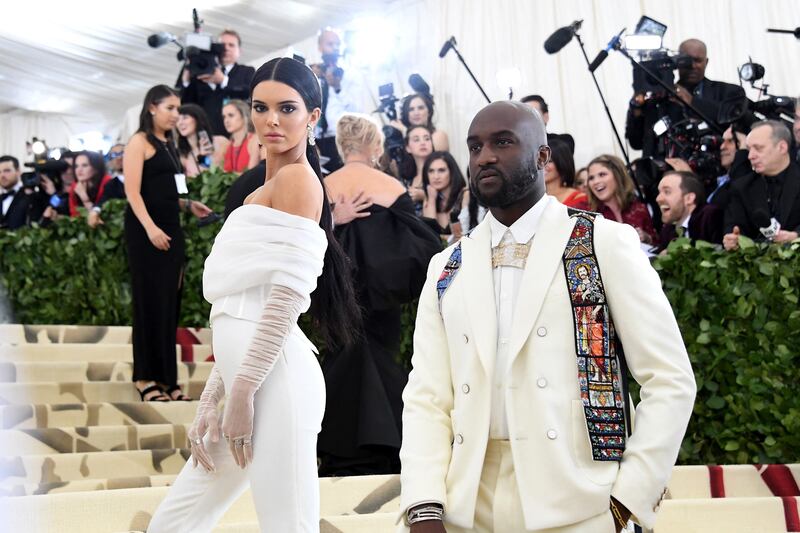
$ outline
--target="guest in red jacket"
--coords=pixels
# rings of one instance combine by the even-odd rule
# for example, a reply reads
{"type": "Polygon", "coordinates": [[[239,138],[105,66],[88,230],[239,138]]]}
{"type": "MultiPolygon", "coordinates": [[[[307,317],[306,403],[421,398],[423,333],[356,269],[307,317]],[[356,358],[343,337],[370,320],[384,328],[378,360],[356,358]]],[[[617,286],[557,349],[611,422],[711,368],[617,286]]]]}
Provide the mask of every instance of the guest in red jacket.
{"type": "Polygon", "coordinates": [[[100,199],[108,182],[112,180],[111,176],[106,174],[105,162],[101,153],[89,151],[82,151],[74,155],[73,165],[75,180],[69,188],[69,210],[71,218],[79,215],[78,208],[83,207],[90,211],[100,199]]]}
{"type": "Polygon", "coordinates": [[[588,191],[590,210],[602,214],[605,218],[633,226],[636,230],[642,243],[653,245],[658,245],[658,236],[654,228],[651,216],[646,205],[637,199],[635,193],[635,185],[628,173],[623,162],[618,157],[606,154],[595,158],[588,164],[588,191]]]}

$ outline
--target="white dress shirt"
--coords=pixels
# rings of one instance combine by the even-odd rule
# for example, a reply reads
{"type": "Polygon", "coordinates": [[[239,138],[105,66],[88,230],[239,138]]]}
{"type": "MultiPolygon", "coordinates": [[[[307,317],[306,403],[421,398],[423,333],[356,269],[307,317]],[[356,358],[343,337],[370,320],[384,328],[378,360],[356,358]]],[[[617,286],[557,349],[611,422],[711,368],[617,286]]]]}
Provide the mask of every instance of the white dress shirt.
{"type": "MultiPolygon", "coordinates": [[[[9,210],[15,196],[10,196],[3,200],[2,204],[0,207],[2,216],[5,216],[8,211],[9,210]]],[[[8,190],[0,188],[0,193],[14,193],[14,195],[21,189],[23,185],[21,181],[22,180],[18,180],[15,186],[8,190]]]]}
{"type": "MultiPolygon", "coordinates": [[[[517,291],[525,269],[508,266],[500,266],[493,269],[493,275],[497,320],[497,346],[493,380],[490,431],[490,439],[508,439],[509,435],[505,403],[505,394],[510,355],[508,342],[511,332],[513,314],[517,300],[517,291]]],[[[498,246],[505,233],[509,231],[517,244],[526,244],[533,238],[542,214],[551,198],[546,195],[509,227],[502,224],[489,213],[485,216],[489,219],[492,247],[498,246]]]]}
{"type": "Polygon", "coordinates": [[[327,129],[323,134],[318,122],[316,130],[317,137],[319,138],[321,133],[323,138],[334,137],[336,134],[336,125],[339,119],[346,113],[353,113],[361,111],[360,107],[357,102],[359,101],[358,87],[354,82],[345,78],[340,81],[340,89],[338,92],[331,86],[328,87],[328,98],[325,110],[325,115],[327,123],[327,129]]]}

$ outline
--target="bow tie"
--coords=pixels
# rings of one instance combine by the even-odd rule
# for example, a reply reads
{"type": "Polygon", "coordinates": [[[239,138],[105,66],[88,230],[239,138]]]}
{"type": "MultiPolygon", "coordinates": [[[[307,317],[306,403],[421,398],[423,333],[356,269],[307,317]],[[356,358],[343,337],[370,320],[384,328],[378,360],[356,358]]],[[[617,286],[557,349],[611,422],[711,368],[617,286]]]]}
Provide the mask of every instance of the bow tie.
{"type": "Polygon", "coordinates": [[[507,230],[498,246],[492,247],[492,267],[507,266],[524,269],[531,245],[531,243],[521,244],[515,242],[510,230],[507,230]]]}
{"type": "Polygon", "coordinates": [[[15,195],[16,194],[13,191],[9,192],[0,193],[0,204],[1,204],[8,198],[14,197],[15,195]]]}

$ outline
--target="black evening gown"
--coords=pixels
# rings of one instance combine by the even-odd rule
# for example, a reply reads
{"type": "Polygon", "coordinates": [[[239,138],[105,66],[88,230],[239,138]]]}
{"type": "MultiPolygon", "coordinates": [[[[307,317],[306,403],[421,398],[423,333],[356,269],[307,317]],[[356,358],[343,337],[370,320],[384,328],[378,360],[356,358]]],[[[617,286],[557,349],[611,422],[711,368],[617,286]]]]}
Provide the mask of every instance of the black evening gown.
{"type": "Polygon", "coordinates": [[[402,438],[401,418],[403,405],[401,396],[408,377],[407,370],[397,362],[401,333],[401,304],[413,301],[418,297],[424,283],[430,258],[443,249],[439,236],[416,216],[413,203],[408,194],[403,194],[388,209],[381,206],[371,206],[369,216],[335,228],[336,236],[355,268],[354,282],[364,314],[364,339],[349,350],[329,350],[323,354],[322,367],[326,383],[326,408],[318,443],[321,476],[399,473],[399,450],[402,438]]]}
{"type": "Polygon", "coordinates": [[[180,223],[178,193],[174,176],[180,167],[176,152],[154,137],[148,135],[148,140],[156,149],[155,155],[144,161],[141,184],[141,194],[148,212],[154,223],[171,238],[169,251],[157,250],[150,241],[145,230],[129,206],[126,210],[124,224],[131,283],[133,311],[132,339],[134,364],[133,381],[150,380],[171,386],[177,384],[176,341],[176,332],[180,308],[180,282],[185,262],[185,245],[183,232],[180,223]]]}

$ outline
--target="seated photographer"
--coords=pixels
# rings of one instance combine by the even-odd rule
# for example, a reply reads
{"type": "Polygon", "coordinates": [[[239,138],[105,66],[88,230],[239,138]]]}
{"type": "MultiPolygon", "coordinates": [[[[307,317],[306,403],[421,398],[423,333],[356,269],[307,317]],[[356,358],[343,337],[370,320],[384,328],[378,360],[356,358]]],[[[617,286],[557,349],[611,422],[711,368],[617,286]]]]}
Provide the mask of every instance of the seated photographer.
{"type": "Polygon", "coordinates": [[[178,151],[186,176],[190,178],[198,175],[209,168],[221,166],[223,157],[228,144],[228,139],[220,135],[212,135],[212,129],[208,117],[201,107],[195,104],[182,104],[179,109],[179,118],[177,124],[178,136],[178,151]]]}
{"type": "Polygon", "coordinates": [[[226,130],[230,139],[223,156],[223,171],[241,173],[256,166],[260,159],[258,139],[254,132],[254,128],[250,116],[249,106],[243,100],[232,100],[223,107],[222,114],[226,130]]]}
{"type": "Polygon", "coordinates": [[[658,237],[653,225],[652,218],[645,204],[636,198],[634,181],[629,175],[622,160],[612,155],[602,155],[593,159],[588,166],[588,191],[590,210],[602,214],[605,218],[633,226],[636,230],[642,243],[652,245],[658,245],[658,237]]]}
{"type": "MultiPolygon", "coordinates": [[[[547,127],[549,120],[549,108],[543,97],[537,94],[534,94],[523,97],[520,101],[537,111],[540,115],[546,127],[547,127]]],[[[569,134],[561,134],[547,133],[548,145],[551,140],[556,139],[566,143],[570,149],[570,153],[574,155],[575,143],[574,138],[569,134]]]]}
{"type": "Polygon", "coordinates": [[[721,245],[722,239],[723,212],[716,206],[705,202],[705,194],[703,186],[698,177],[692,172],[675,170],[666,172],[659,183],[658,188],[659,193],[656,199],[661,212],[663,225],[660,236],[660,250],[665,249],[670,242],[678,237],[678,228],[682,228],[682,236],[690,238],[694,241],[701,240],[721,245]]]}
{"type": "Polygon", "coordinates": [[[0,229],[14,230],[28,225],[31,220],[31,209],[33,201],[32,194],[24,189],[21,177],[21,173],[18,159],[9,155],[2,155],[0,159],[0,229]]]}
{"type": "Polygon", "coordinates": [[[222,118],[222,108],[225,101],[235,99],[248,100],[250,92],[249,86],[255,71],[254,67],[237,64],[240,54],[241,40],[239,34],[235,30],[226,29],[219,34],[218,42],[226,47],[223,54],[219,59],[219,64],[211,74],[205,74],[192,78],[189,68],[184,68],[181,77],[181,82],[177,88],[181,91],[181,104],[196,103],[204,109],[210,121],[213,134],[225,136],[226,132],[222,118]]]}
{"type": "Polygon", "coordinates": [[[740,234],[758,241],[787,242],[797,239],[800,228],[800,165],[791,159],[790,152],[792,137],[788,127],[782,121],[766,120],[752,124],[751,130],[746,139],[747,151],[741,150],[736,153],[730,172],[732,180],[730,202],[725,212],[723,246],[730,251],[738,248],[740,234]]]}
{"type": "Polygon", "coordinates": [[[399,170],[399,177],[408,190],[419,216],[422,212],[422,204],[425,198],[425,192],[423,187],[422,170],[426,159],[433,151],[432,134],[428,126],[414,126],[407,130],[404,140],[405,149],[399,170]]]}
{"type": "Polygon", "coordinates": [[[401,107],[400,120],[392,120],[391,125],[397,128],[403,133],[407,133],[410,128],[417,126],[426,126],[430,131],[432,136],[433,148],[437,151],[449,151],[449,139],[447,133],[440,129],[438,131],[433,124],[434,108],[433,95],[425,93],[415,93],[405,97],[402,101],[401,107]]]}
{"type": "MultiPolygon", "coordinates": [[[[678,68],[679,79],[675,87],[678,97],[685,102],[694,106],[711,120],[716,120],[721,102],[738,97],[745,98],[744,89],[738,85],[709,80],[705,76],[705,71],[708,64],[707,49],[705,43],[697,39],[687,39],[679,45],[679,53],[690,56],[692,60],[691,67],[678,68]]],[[[652,127],[664,116],[669,116],[673,123],[680,121],[687,117],[698,118],[694,113],[680,105],[680,103],[664,96],[647,99],[644,93],[635,93],[630,102],[627,118],[625,135],[633,149],[642,150],[643,157],[658,156],[663,155],[663,147],[659,147],[658,137],[652,127]]]]}
{"type": "Polygon", "coordinates": [[[451,215],[455,206],[457,212],[461,209],[457,203],[466,184],[463,176],[453,156],[449,152],[437,151],[430,154],[425,160],[422,171],[423,187],[425,194],[422,213],[423,219],[439,234],[445,236],[451,236],[450,224],[452,220],[451,215]]]}
{"type": "Polygon", "coordinates": [[[573,156],[568,144],[562,140],[548,138],[551,154],[550,161],[544,166],[544,176],[547,194],[555,197],[560,202],[566,206],[584,210],[589,210],[588,198],[586,194],[574,188],[575,174],[575,168],[573,156]]]}
{"type": "Polygon", "coordinates": [[[69,188],[69,216],[74,217],[79,215],[78,207],[82,207],[90,211],[100,200],[108,183],[112,180],[111,176],[107,175],[104,158],[100,153],[89,151],[75,153],[73,165],[75,180],[69,188]]]}
{"type": "Polygon", "coordinates": [[[707,201],[716,205],[723,214],[730,202],[730,188],[732,183],[730,172],[736,152],[741,149],[745,148],[746,142],[746,137],[745,133],[734,130],[733,126],[729,126],[723,134],[720,150],[720,164],[725,173],[717,177],[716,188],[708,196],[707,201]]]}

